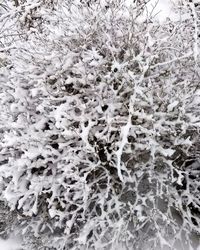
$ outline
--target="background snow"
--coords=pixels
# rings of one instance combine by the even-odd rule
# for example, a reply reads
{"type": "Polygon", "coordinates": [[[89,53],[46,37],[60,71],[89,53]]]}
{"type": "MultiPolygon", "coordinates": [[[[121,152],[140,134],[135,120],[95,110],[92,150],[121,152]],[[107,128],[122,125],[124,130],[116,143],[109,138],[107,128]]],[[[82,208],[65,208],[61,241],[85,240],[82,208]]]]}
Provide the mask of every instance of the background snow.
{"type": "Polygon", "coordinates": [[[179,15],[175,13],[173,9],[173,5],[178,4],[178,0],[151,0],[147,5],[147,14],[151,13],[153,10],[153,15],[155,19],[160,21],[161,22],[165,21],[168,17],[172,20],[179,18],[179,15]]]}
{"type": "Polygon", "coordinates": [[[10,238],[6,240],[0,239],[0,250],[21,250],[22,248],[20,242],[20,240],[16,238],[14,236],[10,237],[10,238]]]}

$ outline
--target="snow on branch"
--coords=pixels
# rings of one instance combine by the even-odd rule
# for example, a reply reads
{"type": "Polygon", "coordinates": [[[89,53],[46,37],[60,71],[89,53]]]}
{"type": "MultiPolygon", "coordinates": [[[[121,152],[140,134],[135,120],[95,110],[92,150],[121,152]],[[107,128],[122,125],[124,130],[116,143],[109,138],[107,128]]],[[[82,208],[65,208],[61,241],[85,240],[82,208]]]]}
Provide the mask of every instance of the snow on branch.
{"type": "MultiPolygon", "coordinates": [[[[198,51],[196,29],[191,25],[194,21],[192,17],[173,21],[160,22],[151,22],[151,17],[145,17],[146,1],[86,1],[72,0],[62,1],[25,0],[19,2],[19,6],[10,8],[6,21],[1,24],[0,73],[2,82],[0,88],[0,162],[1,198],[17,216],[12,222],[17,234],[23,233],[23,243],[33,249],[45,248],[62,250],[67,249],[143,249],[174,249],[182,241],[181,249],[192,249],[194,243],[190,238],[198,237],[200,221],[199,184],[199,126],[199,98],[198,51]]],[[[178,6],[184,14],[190,12],[187,6],[178,6]]]]}

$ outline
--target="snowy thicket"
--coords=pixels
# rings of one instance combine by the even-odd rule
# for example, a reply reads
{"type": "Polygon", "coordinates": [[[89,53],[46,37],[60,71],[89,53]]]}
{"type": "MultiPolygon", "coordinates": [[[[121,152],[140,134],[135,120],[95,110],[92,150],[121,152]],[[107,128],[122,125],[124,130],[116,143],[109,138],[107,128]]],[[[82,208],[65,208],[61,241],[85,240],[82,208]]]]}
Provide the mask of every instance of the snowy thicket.
{"type": "Polygon", "coordinates": [[[178,244],[181,249],[195,249],[199,243],[194,241],[200,232],[200,176],[199,147],[200,109],[198,26],[198,6],[189,1],[177,7],[176,11],[180,14],[180,20],[174,21],[167,19],[165,23],[152,22],[152,12],[145,16],[147,3],[143,1],[109,0],[86,1],[76,0],[57,1],[33,0],[18,0],[1,3],[0,31],[0,73],[1,77],[0,92],[0,181],[1,198],[16,215],[12,226],[23,236],[24,242],[32,249],[54,248],[59,250],[70,249],[163,249],[176,249],[178,244]]]}

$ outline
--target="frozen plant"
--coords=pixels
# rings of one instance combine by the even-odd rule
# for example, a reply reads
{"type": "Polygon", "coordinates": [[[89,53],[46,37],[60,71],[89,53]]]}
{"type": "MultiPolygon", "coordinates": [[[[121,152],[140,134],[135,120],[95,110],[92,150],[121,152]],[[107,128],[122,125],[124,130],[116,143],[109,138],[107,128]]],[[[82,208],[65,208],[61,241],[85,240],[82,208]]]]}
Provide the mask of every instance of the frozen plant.
{"type": "Polygon", "coordinates": [[[1,64],[0,71],[2,82],[0,86],[0,139],[0,159],[1,197],[17,215],[17,230],[24,235],[24,243],[30,244],[32,234],[34,242],[37,237],[39,241],[31,245],[32,249],[54,248],[58,250],[71,249],[150,249],[177,249],[177,245],[183,249],[191,249],[197,247],[198,243],[191,239],[198,237],[200,221],[199,200],[199,116],[200,111],[198,28],[194,13],[198,14],[197,6],[189,1],[177,8],[182,19],[173,21],[169,19],[162,24],[152,21],[152,15],[144,16],[147,1],[105,0],[89,1],[50,1],[24,1],[6,1],[1,20],[5,20],[1,25],[1,64]]]}

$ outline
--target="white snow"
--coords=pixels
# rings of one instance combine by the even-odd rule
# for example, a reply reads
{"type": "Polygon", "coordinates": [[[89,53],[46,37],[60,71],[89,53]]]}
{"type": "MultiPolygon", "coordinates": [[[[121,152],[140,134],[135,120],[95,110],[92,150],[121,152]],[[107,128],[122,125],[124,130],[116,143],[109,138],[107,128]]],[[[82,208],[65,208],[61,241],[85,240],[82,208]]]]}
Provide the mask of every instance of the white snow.
{"type": "Polygon", "coordinates": [[[174,108],[180,103],[177,101],[173,101],[175,102],[170,103],[167,108],[168,110],[168,112],[170,112],[174,110],[174,108]]]}
{"type": "MultiPolygon", "coordinates": [[[[172,20],[177,20],[177,18],[180,18],[178,13],[175,13],[173,9],[173,4],[176,3],[178,4],[178,0],[151,0],[147,6],[145,15],[142,18],[150,17],[154,21],[164,22],[168,17],[172,20]]],[[[122,182],[124,180],[120,169],[125,170],[127,169],[123,168],[123,161],[121,160],[123,151],[127,143],[127,139],[130,130],[132,126],[131,120],[133,111],[129,109],[129,118],[126,125],[121,127],[121,139],[119,144],[119,148],[116,152],[117,162],[117,168],[119,177],[122,182]]],[[[66,108],[66,103],[62,104],[51,113],[55,115],[55,127],[58,129],[63,128],[64,130],[63,135],[69,138],[73,136],[72,132],[73,134],[78,133],[74,128],[74,131],[68,130],[65,128],[69,125],[65,122],[71,115],[71,110],[66,108]]],[[[20,119],[20,114],[27,111],[24,104],[28,96],[28,92],[23,90],[23,88],[17,88],[14,93],[14,97],[18,103],[14,103],[10,104],[10,110],[13,116],[18,115],[18,119],[20,119]]],[[[43,148],[38,146],[38,147],[29,146],[28,150],[22,155],[25,157],[25,159],[20,159],[21,162],[15,161],[15,166],[22,169],[17,176],[16,173],[12,180],[13,186],[18,184],[19,178],[23,172],[23,167],[25,163],[26,157],[30,161],[38,156],[39,152],[41,152],[43,148]]],[[[18,208],[20,208],[29,195],[32,194],[32,189],[36,192],[35,196],[35,201],[34,206],[29,210],[36,214],[37,212],[37,198],[38,194],[41,194],[41,190],[44,185],[39,177],[35,177],[29,186],[29,190],[18,202],[18,208]]],[[[86,149],[88,149],[89,153],[97,153],[88,141],[89,133],[92,127],[97,125],[92,119],[88,118],[88,124],[86,127],[84,124],[85,117],[81,120],[81,131],[79,135],[75,138],[80,137],[85,144],[86,149]]],[[[70,69],[71,66],[76,60],[73,61],[73,57],[65,60],[62,64],[61,70],[56,70],[60,65],[61,63],[56,55],[52,54],[50,60],[54,61],[54,65],[56,73],[52,72],[53,75],[48,78],[51,79],[55,79],[59,78],[59,74],[63,73],[66,70],[70,69]]],[[[0,239],[0,250],[18,250],[22,248],[22,246],[19,239],[13,236],[11,236],[8,240],[4,240],[0,239]]],[[[98,54],[96,50],[92,48],[92,54],[89,50],[88,54],[83,58],[83,62],[88,64],[92,67],[97,67],[101,65],[101,61],[102,57],[98,54]]],[[[157,150],[166,157],[170,156],[175,152],[170,147],[169,149],[158,147],[160,145],[155,143],[156,141],[149,139],[152,156],[154,156],[157,150]]],[[[5,132],[3,144],[4,147],[10,147],[15,148],[18,142],[18,137],[9,132],[5,132]]],[[[95,222],[91,221],[91,223],[86,223],[87,228],[83,230],[83,232],[78,240],[82,244],[86,244],[88,233],[88,229],[90,232],[90,227],[92,228],[95,222]]],[[[86,195],[88,192],[89,186],[86,185],[82,190],[78,188],[76,191],[76,195],[73,196],[72,202],[76,202],[78,198],[83,196],[85,200],[86,195]],[[82,195],[82,191],[86,193],[86,194],[82,195]]],[[[45,123],[49,120],[43,116],[34,126],[35,130],[39,130],[38,135],[40,135],[40,131],[44,130],[45,123]]],[[[4,194],[5,197],[8,201],[12,199],[17,198],[18,193],[9,192],[13,189],[7,189],[4,194]],[[12,193],[15,196],[11,196],[12,193]]],[[[75,67],[77,72],[84,75],[85,70],[84,66],[82,62],[77,62],[74,67],[75,67]]],[[[138,205],[134,208],[137,213],[137,215],[142,222],[146,217],[142,215],[142,205],[138,205]]],[[[179,103],[177,100],[170,102],[167,107],[169,113],[175,110],[179,103]]],[[[142,88],[138,87],[135,91],[136,94],[140,95],[142,99],[148,100],[149,96],[145,94],[142,88]]],[[[152,116],[142,112],[137,112],[140,119],[148,120],[153,122],[152,116]]],[[[176,145],[191,145],[192,143],[188,137],[185,141],[178,141],[176,145]]],[[[122,65],[116,61],[112,66],[112,70],[117,67],[118,72],[122,71],[122,65]]],[[[139,149],[146,150],[147,145],[143,144],[136,143],[135,149],[139,151],[139,149]]],[[[39,94],[37,88],[32,88],[31,93],[32,97],[37,98],[39,94]]],[[[149,67],[148,63],[141,62],[141,68],[145,73],[149,67]]],[[[162,62],[153,67],[161,66],[172,62],[179,59],[175,58],[175,59],[166,62],[162,62]]],[[[121,231],[123,220],[119,221],[116,225],[117,230],[121,231]]],[[[49,213],[52,218],[56,215],[55,211],[52,206],[49,211],[49,213]]],[[[25,179],[24,183],[21,181],[18,189],[20,193],[21,190],[25,185],[25,179]]],[[[56,188],[59,188],[59,185],[53,183],[54,187],[52,189],[53,194],[56,193],[56,188]]],[[[59,30],[55,30],[55,36],[59,38],[62,34],[59,30]]],[[[177,182],[181,186],[183,175],[179,175],[177,182]]],[[[105,200],[106,199],[98,200],[98,205],[104,206],[105,200]]],[[[95,111],[101,114],[103,114],[102,110],[99,105],[95,111]]],[[[87,80],[94,81],[92,80],[96,78],[91,73],[87,80]]],[[[198,118],[191,116],[190,122],[196,122],[198,118]]],[[[43,111],[42,104],[38,104],[37,109],[43,111]]],[[[131,72],[127,74],[134,80],[134,73],[131,72]]],[[[163,245],[168,245],[168,243],[160,236],[161,240],[162,238],[163,245]]],[[[147,135],[154,136],[146,132],[147,128],[145,126],[143,129],[147,135]]],[[[151,38],[149,34],[149,45],[151,45],[151,38]]],[[[66,81],[72,81],[72,77],[69,77],[66,81]]],[[[114,108],[114,102],[113,107],[113,113],[118,104],[118,102],[114,108]]],[[[112,39],[107,35],[110,43],[112,42],[112,39]]],[[[20,122],[22,123],[24,117],[22,115],[20,122]]],[[[69,156],[69,164],[74,164],[70,162],[72,160],[69,156]]],[[[77,182],[82,183],[77,176],[77,182]]],[[[109,109],[110,111],[112,108],[112,104],[110,104],[109,109]]],[[[71,171],[74,175],[76,174],[75,170],[71,171]]],[[[160,124],[157,122],[159,126],[163,120],[161,117],[160,124]]],[[[47,71],[47,73],[51,68],[49,65],[47,71]]],[[[64,169],[68,175],[68,169],[64,169]]],[[[108,44],[109,49],[112,51],[113,47],[112,49],[108,44]]],[[[185,58],[189,54],[180,58],[185,58]]],[[[58,178],[58,183],[60,180],[60,175],[58,178]]],[[[132,103],[128,106],[133,107],[132,103]]],[[[120,30],[118,35],[121,36],[120,30]]],[[[117,204],[115,208],[118,211],[116,208],[119,205],[117,204]]],[[[68,154],[65,159],[68,159],[68,154]]],[[[138,61],[140,54],[137,58],[138,61]]],[[[69,154],[72,153],[68,150],[69,154]]],[[[55,163],[52,161],[52,165],[55,163]]],[[[27,15],[28,12],[24,13],[27,15]]],[[[78,158],[74,159],[78,159],[77,162],[79,162],[78,158]]],[[[63,167],[62,163],[60,166],[63,167]]],[[[46,180],[48,183],[49,179],[46,180]]],[[[26,16],[24,14],[23,18],[26,16]]],[[[103,221],[103,211],[102,215],[103,221]]],[[[88,116],[89,118],[90,112],[88,116]]],[[[13,204],[16,202],[12,202],[13,204]]],[[[134,0],[127,0],[132,1],[134,0]]],[[[153,106],[153,100],[152,103],[153,106]]],[[[142,130],[142,124],[141,129],[142,130]]],[[[99,135],[100,138],[100,132],[99,135]]]]}
{"type": "Polygon", "coordinates": [[[154,19],[160,21],[160,22],[164,22],[167,18],[170,18],[172,20],[176,20],[180,18],[179,14],[174,12],[173,7],[176,4],[178,4],[178,0],[152,0],[147,4],[147,8],[146,13],[148,16],[151,15],[152,15],[154,19]]]}
{"type": "Polygon", "coordinates": [[[13,236],[11,237],[10,238],[6,240],[0,239],[0,250],[21,250],[22,248],[21,243],[20,245],[20,240],[17,238],[13,236]]]}

